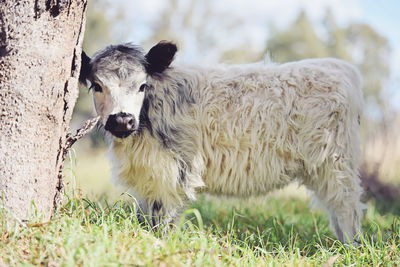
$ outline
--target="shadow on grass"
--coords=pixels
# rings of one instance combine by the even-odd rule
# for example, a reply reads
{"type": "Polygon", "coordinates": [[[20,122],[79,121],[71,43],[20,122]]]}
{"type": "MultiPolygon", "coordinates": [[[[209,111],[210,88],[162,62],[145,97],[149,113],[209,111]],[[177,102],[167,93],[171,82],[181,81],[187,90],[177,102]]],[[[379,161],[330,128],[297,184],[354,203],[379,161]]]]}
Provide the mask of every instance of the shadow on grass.
{"type": "Polygon", "coordinates": [[[367,167],[365,165],[361,167],[361,172],[360,172],[362,184],[365,192],[366,192],[366,198],[374,202],[375,208],[381,214],[385,214],[389,213],[395,215],[400,215],[400,186],[389,183],[386,183],[381,180],[379,174],[380,165],[375,166],[372,171],[367,171],[367,167]]]}
{"type": "Polygon", "coordinates": [[[375,208],[380,214],[391,214],[397,216],[399,216],[400,214],[400,198],[392,200],[378,199],[374,199],[370,200],[373,201],[375,208]]]}

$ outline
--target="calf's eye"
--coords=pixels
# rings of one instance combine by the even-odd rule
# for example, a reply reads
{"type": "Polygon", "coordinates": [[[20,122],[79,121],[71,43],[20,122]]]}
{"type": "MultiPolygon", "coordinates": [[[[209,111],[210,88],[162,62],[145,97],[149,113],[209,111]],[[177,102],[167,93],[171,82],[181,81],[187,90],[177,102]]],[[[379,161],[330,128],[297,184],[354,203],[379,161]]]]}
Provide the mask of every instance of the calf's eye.
{"type": "Polygon", "coordinates": [[[145,88],[146,90],[147,84],[142,84],[139,89],[139,92],[144,92],[145,88]]]}
{"type": "Polygon", "coordinates": [[[92,89],[96,92],[102,92],[102,87],[97,83],[93,83],[91,87],[91,89],[92,89]]]}

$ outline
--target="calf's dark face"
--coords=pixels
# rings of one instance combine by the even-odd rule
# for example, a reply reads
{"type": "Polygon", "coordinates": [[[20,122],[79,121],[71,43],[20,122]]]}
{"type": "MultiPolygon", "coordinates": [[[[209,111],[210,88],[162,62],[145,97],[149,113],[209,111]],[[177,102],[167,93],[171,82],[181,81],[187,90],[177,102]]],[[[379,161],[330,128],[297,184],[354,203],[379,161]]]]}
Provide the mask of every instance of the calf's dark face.
{"type": "Polygon", "coordinates": [[[170,65],[177,49],[175,45],[167,42],[161,42],[155,46],[145,55],[139,47],[130,44],[110,46],[96,53],[91,60],[83,51],[82,58],[82,66],[80,76],[80,81],[85,84],[90,81],[97,113],[100,117],[105,129],[115,137],[120,138],[126,138],[139,129],[140,121],[140,115],[145,95],[145,90],[152,85],[147,84],[148,77],[155,75],[159,75],[170,65]]]}

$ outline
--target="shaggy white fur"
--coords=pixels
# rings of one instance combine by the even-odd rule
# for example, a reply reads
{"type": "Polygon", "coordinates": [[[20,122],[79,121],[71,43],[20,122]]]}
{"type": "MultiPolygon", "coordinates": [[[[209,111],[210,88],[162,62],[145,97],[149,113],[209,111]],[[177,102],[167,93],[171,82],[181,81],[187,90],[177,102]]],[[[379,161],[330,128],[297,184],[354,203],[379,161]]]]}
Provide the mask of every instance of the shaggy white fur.
{"type": "Polygon", "coordinates": [[[134,134],[124,139],[112,138],[110,149],[113,165],[113,176],[131,188],[140,199],[145,213],[156,218],[152,221],[154,225],[176,218],[188,200],[194,200],[199,190],[218,194],[242,196],[261,195],[295,181],[309,188],[330,213],[332,227],[341,241],[353,240],[360,228],[363,205],[359,200],[362,193],[358,170],[360,154],[359,121],[363,100],[360,74],[352,65],[340,60],[327,58],[323,59],[311,59],[279,65],[223,66],[214,69],[184,66],[173,66],[163,71],[161,75],[149,75],[147,79],[148,89],[145,96],[148,125],[140,134],[134,134]]]}
{"type": "MultiPolygon", "coordinates": [[[[188,188],[179,184],[179,154],[165,148],[154,138],[147,133],[124,140],[115,139],[111,151],[115,154],[114,173],[141,196],[151,201],[160,200],[166,210],[173,210],[183,206],[186,199],[194,199],[197,188],[213,193],[244,196],[263,194],[273,189],[282,187],[293,181],[297,181],[311,189],[330,212],[333,226],[340,240],[345,240],[344,234],[352,239],[358,231],[361,214],[360,196],[362,192],[358,175],[358,164],[360,156],[358,128],[358,119],[362,106],[361,82],[357,71],[347,63],[334,59],[315,59],[275,66],[247,68],[227,67],[214,70],[183,67],[176,67],[165,71],[166,78],[161,81],[148,81],[154,88],[156,95],[163,99],[163,87],[173,87],[180,79],[186,79],[191,86],[195,104],[189,106],[178,116],[173,116],[167,108],[161,113],[178,129],[185,128],[192,140],[178,140],[180,148],[196,151],[189,160],[192,166],[187,179],[188,188]]],[[[149,114],[155,117],[159,114],[149,114]]]]}

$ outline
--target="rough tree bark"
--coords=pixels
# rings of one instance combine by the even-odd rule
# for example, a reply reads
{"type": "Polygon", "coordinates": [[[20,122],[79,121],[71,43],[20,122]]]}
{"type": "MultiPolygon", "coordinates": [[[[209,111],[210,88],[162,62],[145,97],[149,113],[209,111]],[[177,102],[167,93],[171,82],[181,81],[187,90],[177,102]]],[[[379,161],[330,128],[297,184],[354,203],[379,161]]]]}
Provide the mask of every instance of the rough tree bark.
{"type": "Polygon", "coordinates": [[[31,213],[35,208],[46,220],[50,218],[59,199],[62,183],[59,171],[62,167],[69,122],[78,93],[77,85],[80,66],[81,45],[83,37],[87,0],[0,0],[0,195],[0,205],[21,220],[29,219],[31,213]]]}

